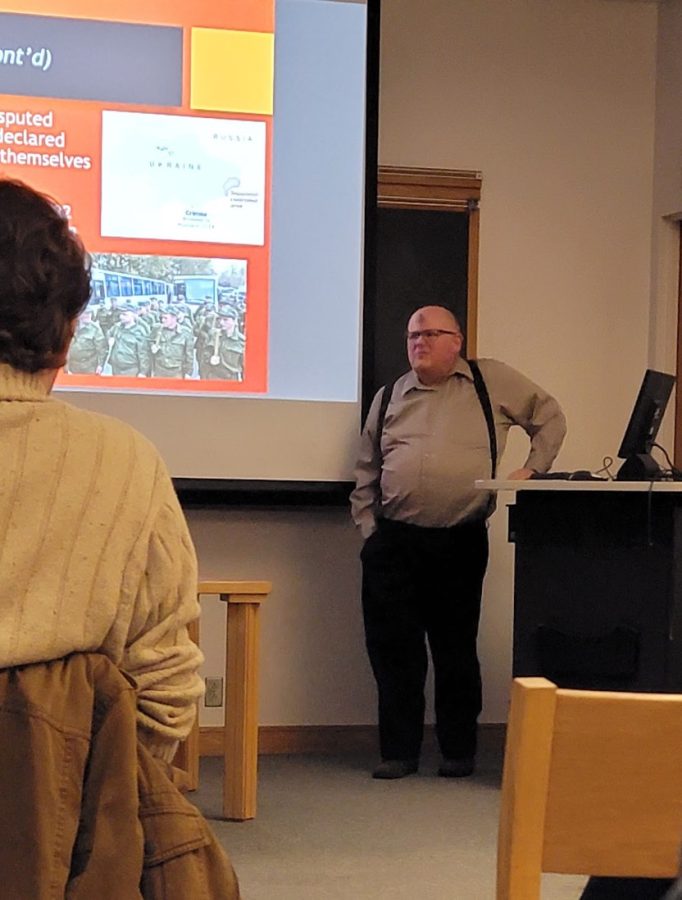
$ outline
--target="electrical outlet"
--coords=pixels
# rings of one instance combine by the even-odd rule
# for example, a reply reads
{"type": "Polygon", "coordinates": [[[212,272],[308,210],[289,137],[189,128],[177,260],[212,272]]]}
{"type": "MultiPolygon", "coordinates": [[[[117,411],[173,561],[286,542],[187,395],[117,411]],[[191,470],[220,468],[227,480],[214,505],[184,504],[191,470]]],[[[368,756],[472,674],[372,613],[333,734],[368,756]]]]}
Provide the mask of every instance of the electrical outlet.
{"type": "Polygon", "coordinates": [[[207,676],[205,679],[205,689],[204,707],[218,707],[222,706],[223,700],[223,678],[216,676],[207,676]]]}

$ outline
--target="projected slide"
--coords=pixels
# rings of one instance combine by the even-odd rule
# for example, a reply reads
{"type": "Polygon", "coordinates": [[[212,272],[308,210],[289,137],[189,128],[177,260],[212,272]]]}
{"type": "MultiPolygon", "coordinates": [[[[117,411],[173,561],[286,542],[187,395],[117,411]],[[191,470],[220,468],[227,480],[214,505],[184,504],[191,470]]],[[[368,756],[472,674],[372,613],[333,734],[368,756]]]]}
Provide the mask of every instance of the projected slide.
{"type": "Polygon", "coordinates": [[[270,233],[274,60],[274,0],[237,0],[219,5],[210,0],[100,0],[93,20],[83,11],[96,8],[79,0],[17,0],[4,4],[0,20],[0,174],[21,179],[56,198],[92,256],[92,298],[77,327],[71,352],[57,386],[89,390],[149,393],[266,394],[269,385],[270,233]]]}

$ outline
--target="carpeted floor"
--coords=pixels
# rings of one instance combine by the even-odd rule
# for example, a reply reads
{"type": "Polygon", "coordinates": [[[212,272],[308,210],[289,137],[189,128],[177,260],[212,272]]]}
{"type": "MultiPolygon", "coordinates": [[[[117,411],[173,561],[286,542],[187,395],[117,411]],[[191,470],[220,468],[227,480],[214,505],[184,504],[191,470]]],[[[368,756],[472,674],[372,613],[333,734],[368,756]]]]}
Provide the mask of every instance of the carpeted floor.
{"type": "MultiPolygon", "coordinates": [[[[392,782],[374,781],[368,776],[375,759],[360,756],[286,755],[261,757],[259,764],[259,802],[257,819],[239,824],[221,820],[221,759],[202,759],[200,789],[191,797],[204,813],[233,861],[245,900],[490,900],[494,897],[497,820],[501,771],[501,747],[482,747],[476,776],[455,781],[436,777],[437,757],[432,754],[424,758],[418,775],[392,782]]],[[[544,876],[543,900],[576,900],[586,879],[567,876],[544,876]]]]}

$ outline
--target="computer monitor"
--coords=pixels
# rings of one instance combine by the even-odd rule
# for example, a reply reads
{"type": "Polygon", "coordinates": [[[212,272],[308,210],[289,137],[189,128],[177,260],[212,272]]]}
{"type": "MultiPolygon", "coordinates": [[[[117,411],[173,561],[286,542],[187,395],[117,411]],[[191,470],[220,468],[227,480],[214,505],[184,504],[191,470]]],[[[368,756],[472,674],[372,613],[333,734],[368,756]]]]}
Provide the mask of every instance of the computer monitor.
{"type": "Polygon", "coordinates": [[[617,480],[630,481],[655,479],[660,477],[662,471],[651,455],[651,449],[659,429],[675,380],[674,376],[649,369],[646,372],[618,453],[625,461],[617,473],[617,480]]]}

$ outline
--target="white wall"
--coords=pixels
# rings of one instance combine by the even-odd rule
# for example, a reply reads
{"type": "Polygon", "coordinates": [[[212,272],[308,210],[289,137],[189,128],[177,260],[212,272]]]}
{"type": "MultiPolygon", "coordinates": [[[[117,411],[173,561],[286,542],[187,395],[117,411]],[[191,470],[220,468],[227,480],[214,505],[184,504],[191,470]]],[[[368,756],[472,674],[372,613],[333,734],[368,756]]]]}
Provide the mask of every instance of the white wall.
{"type": "MultiPolygon", "coordinates": [[[[261,704],[261,723],[271,725],[318,724],[353,724],[373,722],[374,699],[370,673],[364,654],[359,598],[360,594],[359,540],[345,509],[304,509],[293,511],[248,510],[236,511],[190,511],[188,517],[200,560],[200,577],[205,579],[220,578],[273,581],[273,592],[262,607],[261,704]]],[[[210,676],[224,673],[224,604],[210,598],[202,601],[201,646],[207,658],[203,671],[210,676]]],[[[203,725],[222,724],[222,710],[204,709],[201,719],[203,725]]]]}
{"type": "MultiPolygon", "coordinates": [[[[650,337],[650,362],[652,366],[673,373],[676,371],[679,237],[679,221],[682,217],[682,117],[680,113],[680,100],[682,93],[682,0],[665,0],[659,7],[656,99],[655,167],[652,234],[652,267],[650,337]]],[[[672,417],[668,416],[664,442],[672,447],[672,417]]]]}
{"type": "MultiPolygon", "coordinates": [[[[503,358],[555,393],[567,412],[570,430],[559,468],[598,468],[604,455],[616,452],[646,363],[648,351],[657,8],[654,4],[611,0],[383,0],[379,161],[383,164],[475,169],[483,171],[478,354],[503,358]]],[[[343,511],[190,512],[189,520],[199,553],[202,576],[273,579],[275,588],[264,612],[262,724],[368,723],[375,721],[373,686],[363,650],[359,600],[358,541],[343,511]]],[[[512,553],[505,540],[506,516],[503,502],[492,523],[492,560],[487,579],[480,644],[486,694],[483,721],[506,719],[511,643],[512,553]]],[[[221,672],[221,629],[217,611],[207,604],[203,624],[210,674],[221,672]]],[[[512,440],[501,473],[523,461],[524,441],[512,440]]]]}

